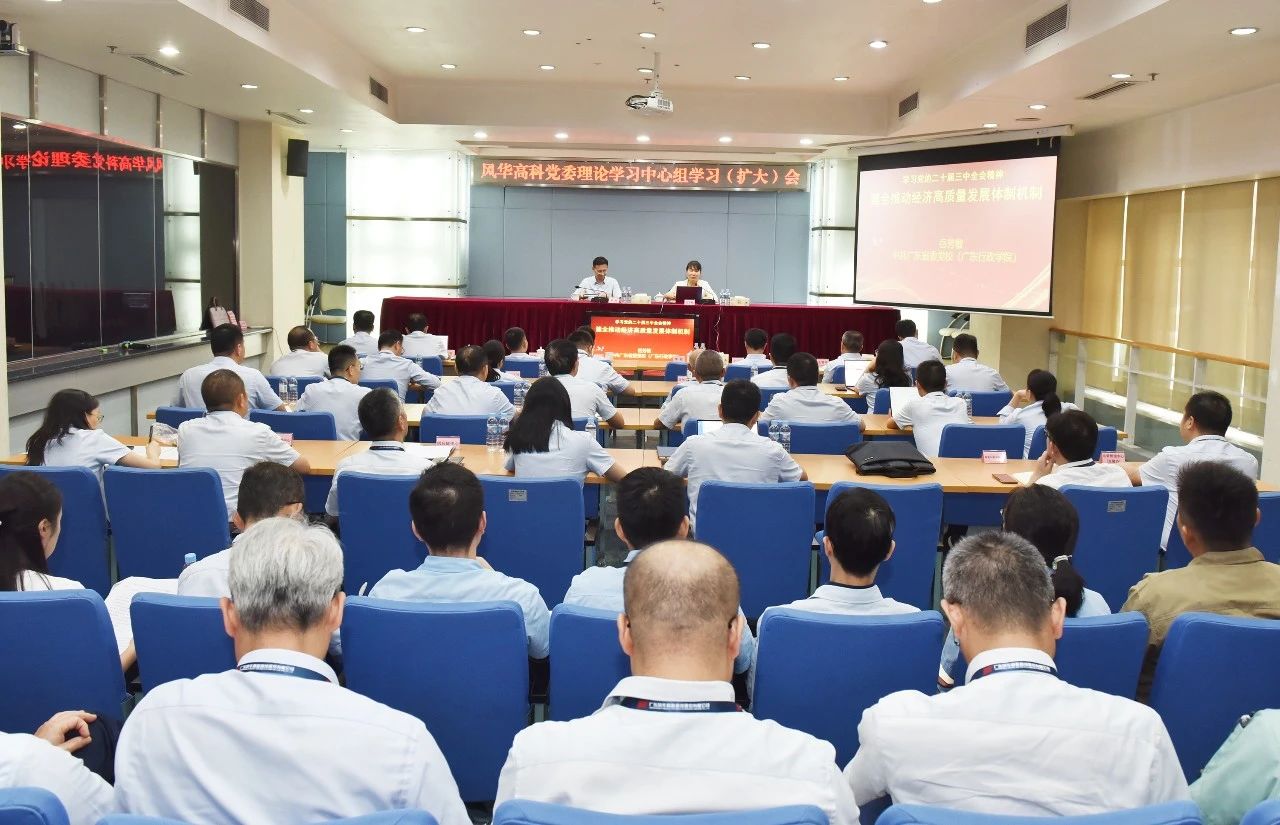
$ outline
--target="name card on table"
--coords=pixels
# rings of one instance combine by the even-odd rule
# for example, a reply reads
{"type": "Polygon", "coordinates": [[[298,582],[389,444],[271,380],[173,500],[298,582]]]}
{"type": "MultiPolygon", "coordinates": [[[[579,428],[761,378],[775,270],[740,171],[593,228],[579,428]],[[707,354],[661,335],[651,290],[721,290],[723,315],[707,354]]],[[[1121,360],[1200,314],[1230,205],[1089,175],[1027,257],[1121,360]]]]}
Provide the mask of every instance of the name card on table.
{"type": "Polygon", "coordinates": [[[294,437],[292,433],[279,433],[279,438],[285,443],[290,445],[294,442],[294,437]]]}
{"type": "Polygon", "coordinates": [[[1003,464],[1007,463],[1007,455],[1005,450],[984,450],[982,453],[982,462],[985,464],[1003,464]]]}
{"type": "Polygon", "coordinates": [[[1106,464],[1123,464],[1126,460],[1126,454],[1122,451],[1105,451],[1100,454],[1099,463],[1106,464]]]}
{"type": "Polygon", "coordinates": [[[437,436],[434,443],[438,446],[449,446],[456,447],[461,446],[461,437],[457,436],[437,436]]]}
{"type": "Polygon", "coordinates": [[[683,384],[694,383],[694,378],[686,373],[686,374],[678,376],[676,382],[678,384],[683,384]]]}

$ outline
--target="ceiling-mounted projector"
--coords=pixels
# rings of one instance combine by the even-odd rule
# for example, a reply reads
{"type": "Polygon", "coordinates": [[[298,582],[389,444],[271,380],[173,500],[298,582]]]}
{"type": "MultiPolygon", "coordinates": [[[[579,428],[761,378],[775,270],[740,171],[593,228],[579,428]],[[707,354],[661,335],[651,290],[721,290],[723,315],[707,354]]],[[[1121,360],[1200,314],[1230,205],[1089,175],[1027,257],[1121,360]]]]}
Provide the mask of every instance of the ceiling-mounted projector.
{"type": "Polygon", "coordinates": [[[646,94],[630,95],[625,102],[628,107],[645,115],[660,114],[672,114],[674,110],[674,105],[672,101],[664,96],[660,88],[660,53],[655,52],[650,91],[646,94]]]}

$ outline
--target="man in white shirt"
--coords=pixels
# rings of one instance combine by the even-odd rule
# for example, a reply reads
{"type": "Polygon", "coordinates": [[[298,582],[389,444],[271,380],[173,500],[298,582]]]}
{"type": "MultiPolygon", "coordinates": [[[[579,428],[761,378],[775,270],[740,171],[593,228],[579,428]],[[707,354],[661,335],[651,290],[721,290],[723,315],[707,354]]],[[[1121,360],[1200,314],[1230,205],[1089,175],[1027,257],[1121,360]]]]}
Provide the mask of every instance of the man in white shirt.
{"type": "Polygon", "coordinates": [[[384,331],[378,338],[379,351],[365,358],[362,363],[362,376],[364,380],[395,380],[398,386],[400,395],[403,399],[412,385],[434,390],[440,387],[441,381],[439,377],[424,370],[417,362],[404,357],[403,335],[397,331],[384,331]]]}
{"type": "Polygon", "coordinates": [[[701,301],[717,301],[717,294],[709,283],[701,277],[702,265],[698,260],[691,260],[686,266],[686,275],[685,279],[677,281],[665,296],[669,300],[675,300],[677,296],[677,290],[682,287],[697,287],[701,289],[701,301]]]}
{"type": "Polygon", "coordinates": [[[685,385],[675,392],[663,403],[655,423],[656,428],[680,431],[687,420],[718,420],[720,399],[724,384],[725,364],[719,353],[709,350],[703,350],[695,353],[690,366],[697,383],[685,385]]]}
{"type": "Polygon", "coordinates": [[[845,376],[843,380],[844,384],[849,385],[854,384],[860,375],[852,375],[847,366],[851,363],[861,363],[870,362],[872,356],[861,353],[865,338],[861,332],[854,330],[846,330],[841,337],[841,352],[837,357],[828,362],[824,370],[823,379],[824,383],[833,383],[835,370],[840,366],[846,366],[845,376]]]}
{"type": "Polygon", "coordinates": [[[290,348],[290,353],[276,360],[270,370],[270,374],[275,376],[296,377],[312,376],[327,377],[329,373],[327,355],[320,350],[318,341],[312,331],[304,326],[294,326],[287,335],[287,343],[290,348]]]}
{"type": "Polygon", "coordinates": [[[752,382],[761,388],[790,388],[786,367],[791,357],[795,354],[797,345],[794,336],[789,333],[777,333],[770,339],[770,355],[772,359],[773,369],[762,372],[751,378],[752,382]]]}
{"type": "Polygon", "coordinates": [[[131,714],[121,733],[116,761],[116,802],[123,813],[205,823],[317,822],[367,815],[386,810],[425,809],[444,825],[469,825],[470,821],[445,758],[421,721],[339,686],[337,676],[323,660],[333,634],[341,625],[344,606],[342,549],[328,528],[277,518],[260,522],[230,550],[229,597],[221,600],[225,627],[234,641],[239,667],[227,672],[174,681],[152,689],[131,714]]]}
{"type": "Polygon", "coordinates": [[[1102,464],[1094,460],[1098,437],[1098,425],[1091,415],[1081,410],[1067,410],[1050,417],[1046,423],[1046,452],[1037,462],[1030,481],[1057,489],[1067,485],[1098,487],[1132,488],[1132,482],[1121,464],[1102,464]]]}
{"type": "Polygon", "coordinates": [[[353,334],[339,343],[350,346],[356,351],[358,356],[362,358],[375,354],[378,350],[377,340],[372,334],[375,320],[373,312],[366,310],[359,310],[353,314],[352,319],[353,334]]]}
{"type": "Polygon", "coordinates": [[[594,345],[594,333],[587,327],[582,327],[569,334],[568,339],[578,350],[578,368],[575,374],[580,378],[600,385],[604,388],[618,394],[627,394],[631,392],[630,382],[617,373],[608,361],[596,358],[591,355],[594,345]]]}
{"type": "Polygon", "coordinates": [[[326,502],[326,514],[335,519],[339,517],[338,482],[340,476],[347,471],[398,476],[418,476],[431,465],[432,461],[417,453],[408,452],[403,446],[409,430],[408,421],[403,402],[388,388],[378,388],[368,393],[360,402],[358,409],[360,423],[371,441],[369,449],[357,452],[340,460],[336,467],[326,502]]]}
{"type": "Polygon", "coordinates": [[[921,363],[928,360],[942,361],[942,357],[937,348],[919,339],[916,322],[906,319],[901,319],[896,323],[895,328],[896,335],[903,348],[904,362],[907,369],[914,369],[921,363]]]}
{"type": "Polygon", "coordinates": [[[888,424],[889,429],[912,429],[916,447],[922,455],[931,458],[938,458],[943,428],[951,423],[964,424],[971,423],[964,399],[947,396],[945,392],[946,372],[941,360],[930,360],[920,364],[917,369],[916,389],[922,397],[907,404],[901,409],[891,409],[892,416],[888,424]]]}
{"type": "Polygon", "coordinates": [[[977,339],[973,334],[963,333],[954,337],[953,344],[953,363],[947,367],[947,386],[948,390],[975,392],[1009,392],[1010,388],[996,369],[978,362],[979,352],[977,339]]]}
{"type": "Polygon", "coordinates": [[[434,356],[444,358],[447,353],[447,339],[441,336],[433,335],[428,332],[429,326],[427,317],[421,313],[411,313],[407,319],[406,324],[409,331],[403,340],[403,355],[408,358],[420,358],[434,356]]]}
{"type": "Polygon", "coordinates": [[[79,759],[71,755],[92,742],[88,723],[96,720],[96,715],[83,711],[65,711],[56,714],[32,734],[0,733],[0,788],[9,789],[27,787],[41,788],[55,795],[66,810],[70,825],[95,825],[99,820],[115,811],[114,792],[111,785],[94,773],[79,759]]]}
{"type": "Polygon", "coordinates": [[[297,404],[298,412],[329,412],[334,416],[338,439],[359,441],[361,428],[357,412],[358,403],[370,392],[370,388],[359,385],[363,369],[355,350],[347,345],[337,345],[330,350],[327,357],[331,379],[310,385],[303,393],[297,404]]]}
{"type": "Polygon", "coordinates": [[[1156,712],[1131,700],[1069,685],[1058,678],[1053,658],[1066,614],[1065,599],[1056,598],[1049,571],[1038,551],[1019,535],[993,531],[971,536],[951,550],[943,570],[943,607],[969,666],[965,686],[935,696],[907,690],[886,696],[863,714],[859,729],[860,748],[844,772],[860,805],[887,795],[897,804],[930,805],[984,814],[1031,817],[1082,816],[1189,799],[1187,784],[1168,733],[1156,712]]]}
{"type": "Polygon", "coordinates": [[[555,378],[563,384],[570,398],[572,417],[579,418],[595,414],[601,422],[607,422],[616,429],[625,423],[622,415],[609,400],[600,386],[578,376],[579,356],[577,347],[566,339],[557,339],[547,344],[545,360],[549,375],[555,378]]]}
{"type": "Polygon", "coordinates": [[[246,388],[251,406],[256,409],[285,410],[284,404],[260,371],[244,365],[245,353],[243,333],[237,325],[223,324],[209,331],[208,338],[214,358],[208,363],[189,368],[181,375],[173,404],[180,407],[195,408],[206,408],[201,391],[202,383],[208,375],[217,370],[230,370],[239,376],[246,388]]]}
{"type": "Polygon", "coordinates": [[[750,328],[744,334],[744,347],[746,354],[741,362],[749,365],[754,363],[761,368],[773,365],[765,351],[768,343],[767,333],[761,328],[750,328]]]}
{"type": "Polygon", "coordinates": [[[529,352],[529,342],[525,331],[518,327],[511,327],[505,331],[503,341],[507,350],[506,361],[535,361],[540,360],[536,354],[529,352]]]}
{"type": "Polygon", "coordinates": [[[678,476],[688,478],[689,519],[696,529],[698,495],[702,484],[709,480],[766,484],[806,480],[806,474],[781,445],[756,433],[755,425],[759,415],[760,389],[748,381],[739,379],[727,382],[722,392],[719,414],[724,426],[712,433],[690,436],[676,450],[666,464],[666,469],[678,476]]]}
{"type": "Polygon", "coordinates": [[[625,614],[618,617],[619,641],[631,660],[633,676],[621,680],[596,714],[572,721],[539,723],[517,734],[499,779],[495,805],[510,799],[551,802],[604,814],[645,815],[749,810],[799,804],[818,805],[833,825],[855,825],[859,814],[835,763],[831,744],[745,713],[736,705],[730,679],[742,637],[738,579],[728,561],[709,546],[682,541],[664,541],[642,551],[628,567],[624,583],[625,614]]]}
{"type": "Polygon", "coordinates": [[[474,345],[466,345],[456,352],[456,365],[459,376],[457,380],[443,385],[437,389],[426,406],[426,413],[448,415],[479,415],[511,417],[515,414],[515,407],[502,391],[487,381],[490,368],[486,354],[482,348],[474,345]]]}
{"type": "Polygon", "coordinates": [[[610,301],[617,301],[621,299],[621,288],[617,280],[607,276],[609,264],[608,259],[602,256],[597,256],[592,263],[593,274],[582,280],[570,296],[571,300],[587,300],[598,297],[603,297],[610,301]]]}
{"type": "Polygon", "coordinates": [[[860,418],[843,399],[823,393],[818,386],[820,371],[815,357],[808,353],[795,353],[787,362],[786,373],[790,391],[774,396],[761,416],[761,420],[775,420],[791,422],[835,424],[855,424],[861,426],[860,418]]]}
{"type": "Polygon", "coordinates": [[[268,461],[290,467],[299,474],[307,474],[310,470],[309,462],[284,441],[265,424],[249,421],[247,417],[249,408],[244,383],[237,374],[229,370],[216,370],[203,380],[202,393],[208,412],[205,417],[184,421],[178,429],[179,467],[212,467],[220,476],[228,517],[236,511],[239,486],[245,469],[261,461],[268,461]]]}
{"type": "Polygon", "coordinates": [[[549,631],[550,613],[537,587],[529,582],[496,571],[476,553],[486,527],[483,488],[475,474],[459,465],[444,461],[424,472],[409,497],[409,507],[414,535],[427,547],[428,556],[417,570],[391,570],[368,592],[371,598],[442,603],[512,601],[519,605],[523,612],[529,659],[545,659],[549,654],[549,631]]]}

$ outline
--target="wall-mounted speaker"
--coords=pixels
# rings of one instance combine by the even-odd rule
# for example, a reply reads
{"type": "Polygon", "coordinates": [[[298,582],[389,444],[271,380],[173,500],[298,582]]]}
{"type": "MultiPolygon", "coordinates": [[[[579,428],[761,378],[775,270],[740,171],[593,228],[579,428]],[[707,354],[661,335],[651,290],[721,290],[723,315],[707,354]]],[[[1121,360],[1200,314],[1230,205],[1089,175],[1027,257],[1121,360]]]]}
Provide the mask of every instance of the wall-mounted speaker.
{"type": "Polygon", "coordinates": [[[306,177],[308,169],[309,141],[298,139],[290,139],[288,142],[286,171],[288,176],[306,177]]]}

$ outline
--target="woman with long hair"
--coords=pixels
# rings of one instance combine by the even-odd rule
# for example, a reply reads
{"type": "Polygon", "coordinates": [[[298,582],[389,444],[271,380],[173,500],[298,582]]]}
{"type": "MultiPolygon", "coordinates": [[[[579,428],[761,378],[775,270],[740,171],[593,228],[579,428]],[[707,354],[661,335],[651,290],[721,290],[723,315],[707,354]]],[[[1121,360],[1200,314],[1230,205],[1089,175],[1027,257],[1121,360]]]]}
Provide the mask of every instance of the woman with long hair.
{"type": "Polygon", "coordinates": [[[62,514],[62,497],[57,487],[41,475],[31,472],[17,472],[0,477],[0,591],[28,591],[84,589],[80,582],[49,575],[48,558],[56,548],[60,533],[62,514]]]}
{"type": "Polygon", "coordinates": [[[503,368],[505,364],[505,349],[502,342],[495,340],[489,340],[482,347],[487,359],[489,366],[487,381],[492,383],[503,380],[503,368]]]}
{"type": "Polygon", "coordinates": [[[523,408],[512,422],[504,446],[507,454],[506,468],[518,476],[535,477],[580,476],[593,472],[616,484],[626,474],[590,433],[574,431],[569,395],[561,382],[552,376],[534,381],[526,394],[523,408]]]}
{"type": "Polygon", "coordinates": [[[98,399],[86,392],[76,389],[63,389],[54,394],[48,403],[42,424],[27,440],[27,466],[82,466],[100,474],[104,467],[118,464],[136,468],[159,469],[162,464],[151,455],[157,449],[148,444],[148,457],[136,455],[128,447],[100,429],[104,418],[98,399]]]}
{"type": "Polygon", "coordinates": [[[894,340],[885,340],[877,348],[873,360],[868,369],[859,379],[854,388],[863,396],[871,396],[877,389],[895,387],[911,387],[914,383],[906,369],[902,344],[894,340]]]}
{"type": "Polygon", "coordinates": [[[1025,388],[1014,393],[1009,404],[998,413],[1001,424],[1021,423],[1026,429],[1023,458],[1040,458],[1030,455],[1031,442],[1037,428],[1045,425],[1049,417],[1067,409],[1077,409],[1074,405],[1062,402],[1057,394],[1057,380],[1053,373],[1042,369],[1032,369],[1028,375],[1025,388]]]}

